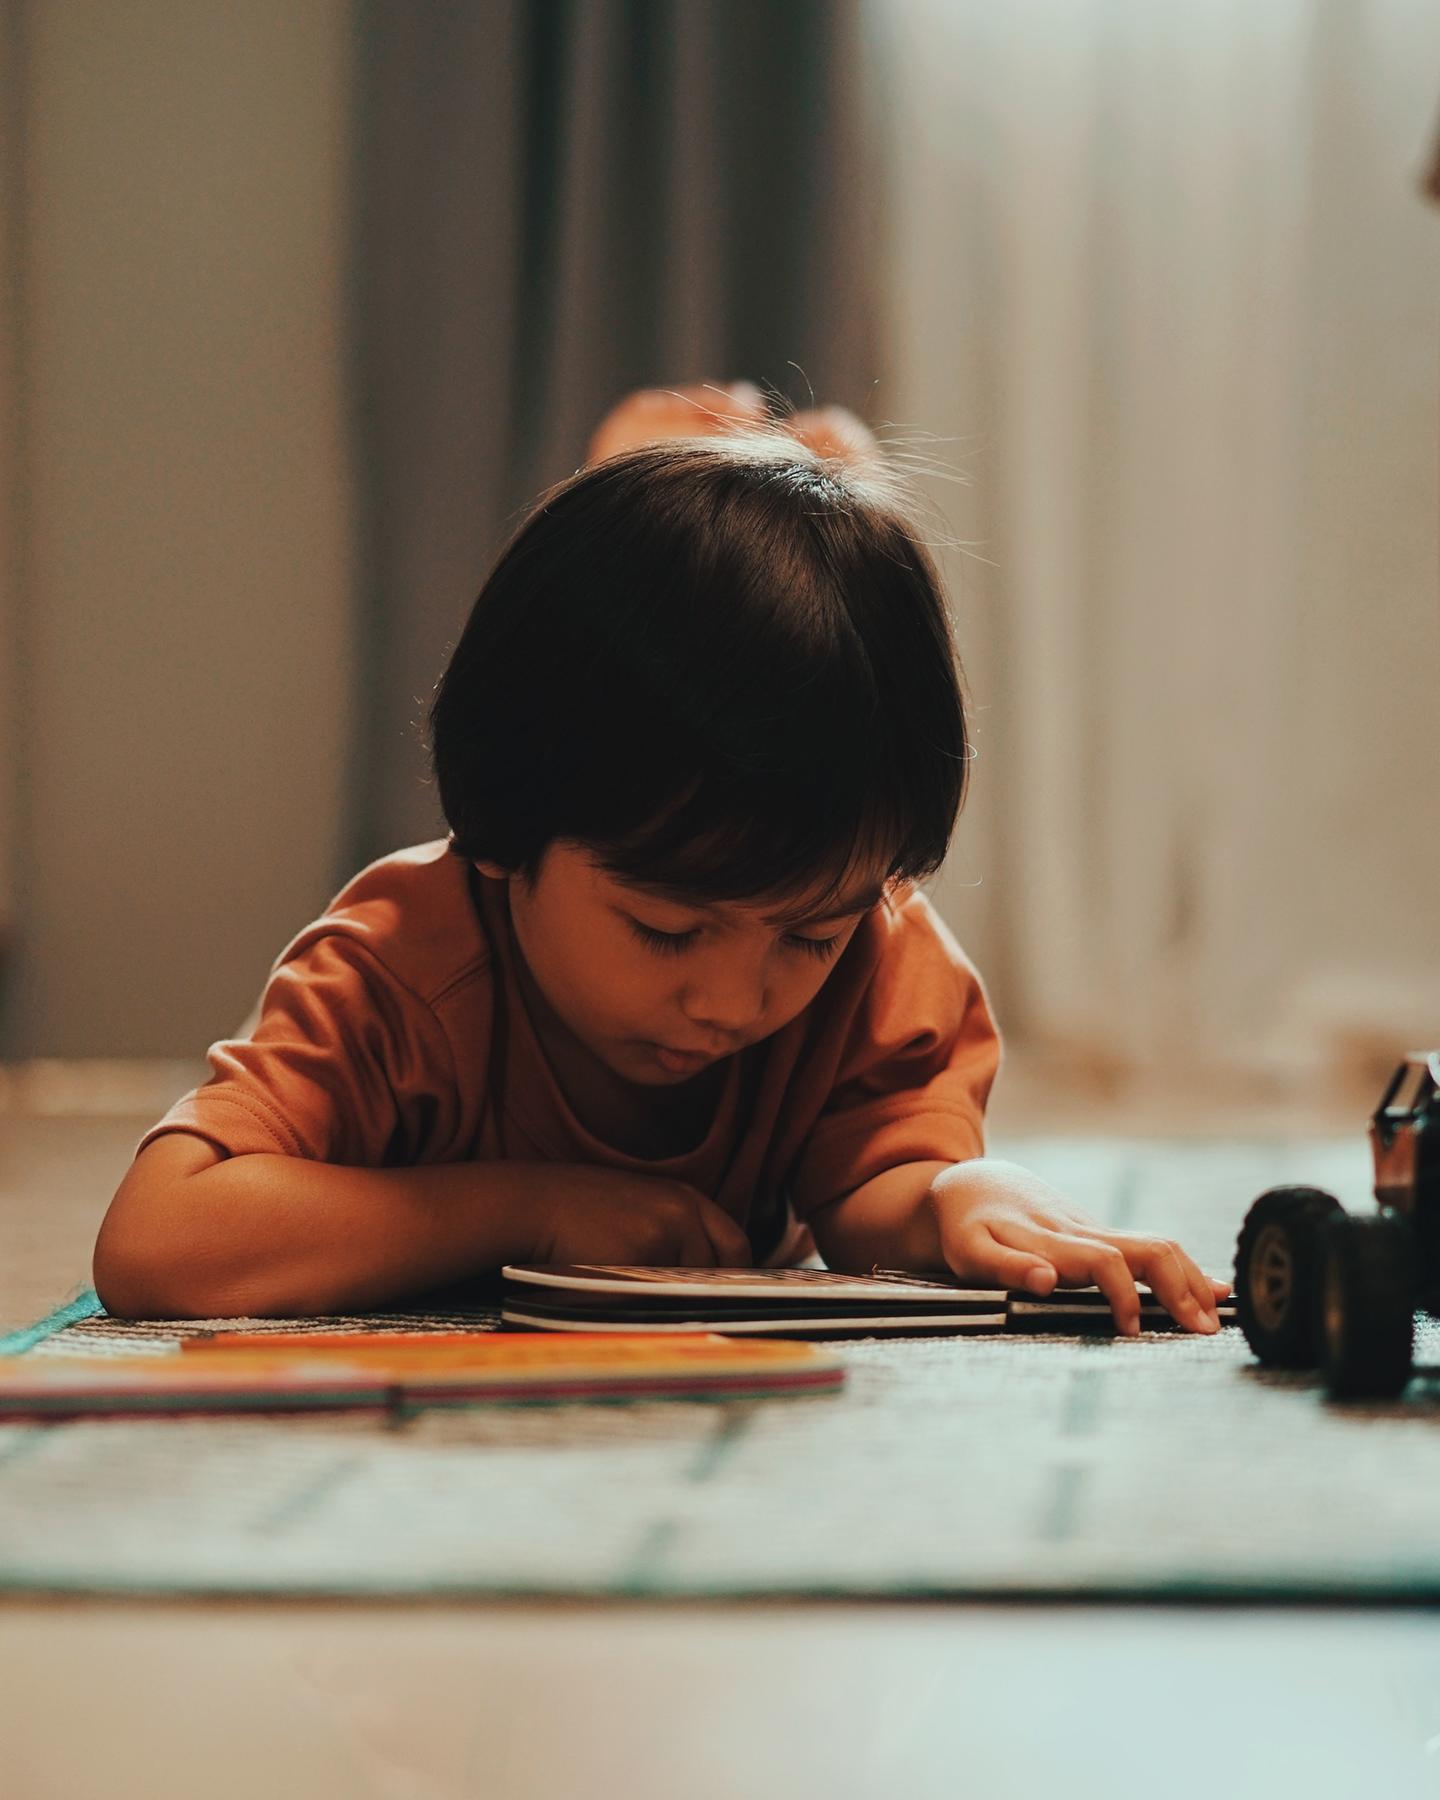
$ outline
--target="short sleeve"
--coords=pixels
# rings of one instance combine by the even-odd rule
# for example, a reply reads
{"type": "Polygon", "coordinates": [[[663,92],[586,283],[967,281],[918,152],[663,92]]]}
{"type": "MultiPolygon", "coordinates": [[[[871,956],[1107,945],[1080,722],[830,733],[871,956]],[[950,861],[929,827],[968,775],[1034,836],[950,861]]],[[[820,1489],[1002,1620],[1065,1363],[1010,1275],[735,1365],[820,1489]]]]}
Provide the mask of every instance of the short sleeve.
{"type": "Polygon", "coordinates": [[[183,1130],[202,1136],[229,1154],[280,1153],[347,1166],[377,1167],[423,1160],[422,1145],[445,1134],[456,1085],[449,1043],[431,1008],[404,987],[369,950],[350,936],[332,932],[306,944],[273,971],[262,998],[258,1023],[249,1037],[214,1043],[208,1052],[211,1079],[182,1098],[139,1142],[136,1153],[165,1131],[183,1130]]]}
{"type": "Polygon", "coordinates": [[[979,973],[923,896],[913,892],[893,921],[886,946],[853,1013],[831,1093],[802,1150],[792,1181],[792,1201],[801,1219],[888,1169],[909,1162],[967,1160],[984,1154],[984,1110],[1001,1062],[1001,1042],[979,973]]]}

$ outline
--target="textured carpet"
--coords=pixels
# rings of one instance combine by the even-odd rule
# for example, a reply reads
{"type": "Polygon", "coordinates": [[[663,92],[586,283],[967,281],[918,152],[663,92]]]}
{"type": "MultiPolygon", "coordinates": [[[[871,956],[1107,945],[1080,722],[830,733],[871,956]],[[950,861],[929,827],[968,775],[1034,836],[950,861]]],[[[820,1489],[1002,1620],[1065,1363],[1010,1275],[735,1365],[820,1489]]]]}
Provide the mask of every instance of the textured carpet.
{"type": "MultiPolygon", "coordinates": [[[[365,1417],[79,1422],[0,1428],[0,1589],[113,1593],[992,1596],[996,1595],[1440,1598],[1440,1387],[1422,1373],[1395,1404],[1333,1406],[1312,1377],[1260,1371],[1236,1328],[1211,1338],[1151,1333],[1137,1340],[993,1336],[843,1344],[850,1380],[840,1395],[723,1405],[680,1403],[416,1412],[385,1426],[365,1417]]],[[[1366,1203],[1364,1142],[1228,1146],[1047,1140],[993,1148],[1027,1163],[1107,1222],[1175,1235],[1211,1273],[1228,1274],[1238,1224],[1255,1192],[1284,1179],[1330,1186],[1354,1207],[1366,1203]]],[[[103,1317],[80,1289],[47,1321],[10,1335],[9,1348],[41,1356],[137,1348],[165,1354],[208,1321],[132,1326],[103,1317]]],[[[483,1324],[494,1308],[449,1294],[422,1308],[345,1321],[358,1327],[483,1324]]],[[[1440,1362],[1436,1328],[1424,1326],[1420,1359],[1440,1362]]],[[[280,1332],[316,1321],[247,1321],[280,1332]]]]}

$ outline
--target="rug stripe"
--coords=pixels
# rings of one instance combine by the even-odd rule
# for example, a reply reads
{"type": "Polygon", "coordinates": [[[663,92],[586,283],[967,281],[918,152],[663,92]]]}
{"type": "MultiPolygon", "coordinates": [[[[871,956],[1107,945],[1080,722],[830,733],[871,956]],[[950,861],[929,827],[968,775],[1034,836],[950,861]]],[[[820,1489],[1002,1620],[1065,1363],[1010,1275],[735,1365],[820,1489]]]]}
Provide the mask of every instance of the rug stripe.
{"type": "Polygon", "coordinates": [[[31,1349],[38,1343],[73,1324],[103,1314],[104,1309],[94,1288],[87,1288],[36,1322],[0,1337],[0,1355],[19,1355],[31,1349]]]}

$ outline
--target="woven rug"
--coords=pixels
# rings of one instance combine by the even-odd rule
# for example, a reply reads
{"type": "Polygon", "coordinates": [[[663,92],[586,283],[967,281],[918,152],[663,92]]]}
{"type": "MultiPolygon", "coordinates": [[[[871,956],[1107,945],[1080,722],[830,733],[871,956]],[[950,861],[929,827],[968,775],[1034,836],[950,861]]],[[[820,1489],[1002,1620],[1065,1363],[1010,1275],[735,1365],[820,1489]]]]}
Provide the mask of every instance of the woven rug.
{"type": "MultiPolygon", "coordinates": [[[[368,1416],[80,1421],[0,1428],[0,1590],[36,1592],[354,1596],[1026,1596],[1440,1599],[1440,1386],[1421,1374],[1397,1403],[1334,1406],[1312,1376],[1261,1371],[1234,1327],[1213,1338],[1152,1333],[1136,1339],[982,1336],[844,1343],[849,1383],[839,1395],[714,1405],[687,1402],[417,1411],[383,1424],[368,1416]]],[[[1173,1234],[1213,1273],[1228,1273],[1238,1223],[1256,1191],[1281,1180],[1329,1186],[1355,1207],[1366,1202],[1364,1143],[1202,1146],[1047,1140],[1004,1148],[1109,1222],[1173,1234]]],[[[236,1320],[132,1324],[105,1318],[92,1294],[80,1289],[46,1318],[2,1341],[11,1352],[50,1356],[139,1349],[170,1355],[184,1336],[236,1320]]],[[[349,1319],[244,1321],[258,1330],[493,1326],[494,1300],[458,1289],[411,1307],[349,1319]]],[[[1422,1326],[1419,1360],[1440,1363],[1438,1328],[1422,1326]]]]}

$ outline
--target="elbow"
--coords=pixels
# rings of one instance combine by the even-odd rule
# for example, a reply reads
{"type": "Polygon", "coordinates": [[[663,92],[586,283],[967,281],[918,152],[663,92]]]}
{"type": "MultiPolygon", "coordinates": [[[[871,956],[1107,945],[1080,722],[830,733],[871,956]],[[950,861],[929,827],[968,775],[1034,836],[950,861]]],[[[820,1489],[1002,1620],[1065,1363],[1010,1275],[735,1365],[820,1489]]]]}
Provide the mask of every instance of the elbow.
{"type": "Polygon", "coordinates": [[[200,1294],[178,1277],[173,1269],[123,1253],[112,1246],[98,1247],[92,1260],[91,1282],[106,1314],[113,1319],[132,1321],[191,1318],[214,1316],[200,1294]]]}
{"type": "Polygon", "coordinates": [[[98,1247],[91,1263],[91,1283],[107,1316],[123,1320],[143,1320],[168,1316],[156,1302],[147,1271],[136,1269],[109,1250],[102,1253],[98,1247]]]}
{"type": "Polygon", "coordinates": [[[96,1238],[91,1261],[91,1282],[107,1315],[124,1320],[202,1319],[237,1316],[258,1296],[236,1293],[246,1278],[253,1285],[258,1274],[237,1251],[234,1232],[225,1228],[231,1213],[223,1192],[212,1199],[205,1173],[224,1160],[222,1152],[205,1140],[180,1132],[159,1136],[138,1153],[113,1196],[96,1238]]]}
{"type": "Polygon", "coordinates": [[[230,1316],[229,1301],[216,1281],[176,1251],[177,1247],[122,1229],[111,1210],[101,1227],[92,1256],[91,1282],[105,1312],[111,1318],[129,1321],[200,1319],[230,1316]]]}
{"type": "Polygon", "coordinates": [[[149,1275],[117,1222],[117,1202],[113,1201],[103,1221],[92,1253],[91,1282],[106,1314],[113,1318],[131,1320],[163,1316],[151,1308],[149,1275]]]}
{"type": "Polygon", "coordinates": [[[112,1239],[106,1240],[103,1231],[92,1258],[91,1282],[107,1316],[122,1321],[185,1321],[307,1316],[327,1310],[303,1295],[279,1291],[256,1275],[238,1279],[232,1270],[207,1269],[200,1260],[175,1251],[158,1252],[112,1239]]]}
{"type": "Polygon", "coordinates": [[[234,1298],[222,1288],[172,1266],[130,1262],[97,1254],[92,1264],[92,1284],[107,1317],[123,1321],[166,1321],[226,1319],[245,1316],[262,1316],[274,1309],[234,1298]]]}

